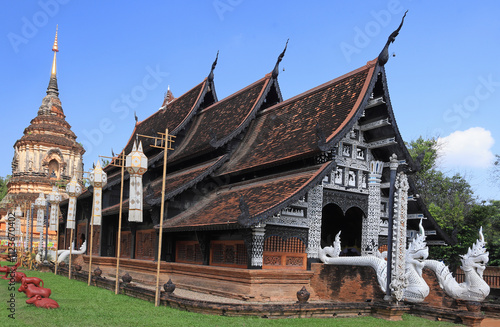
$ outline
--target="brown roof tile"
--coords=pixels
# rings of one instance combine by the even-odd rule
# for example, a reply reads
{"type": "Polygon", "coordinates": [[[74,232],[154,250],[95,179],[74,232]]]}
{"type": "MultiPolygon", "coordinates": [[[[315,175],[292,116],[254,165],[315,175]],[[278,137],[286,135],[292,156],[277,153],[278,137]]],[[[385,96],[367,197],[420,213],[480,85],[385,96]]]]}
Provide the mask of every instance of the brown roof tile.
{"type": "Polygon", "coordinates": [[[223,145],[238,133],[240,129],[248,124],[258,108],[257,105],[261,99],[271,79],[271,75],[269,74],[260,80],[201,111],[196,117],[187,137],[173,153],[170,159],[174,161],[210,151],[213,145],[216,147],[223,145]]]}
{"type": "MultiPolygon", "coordinates": [[[[154,136],[157,136],[156,132],[163,132],[168,128],[170,134],[185,124],[187,120],[191,118],[196,113],[197,107],[200,103],[203,92],[206,88],[208,82],[205,80],[181,96],[169,103],[166,109],[160,109],[147,118],[137,124],[132,135],[125,148],[125,153],[127,154],[131,151],[133,142],[135,140],[134,135],[139,134],[154,136]]],[[[143,146],[144,152],[147,152],[149,148],[149,142],[143,142],[143,146]]]]}
{"type": "Polygon", "coordinates": [[[332,162],[312,167],[307,170],[284,175],[249,181],[240,184],[223,187],[206,196],[199,202],[187,210],[164,222],[164,228],[171,230],[178,229],[190,230],[206,228],[234,228],[241,226],[242,222],[239,218],[242,212],[240,208],[240,198],[243,197],[248,209],[248,215],[245,219],[244,225],[249,226],[260,222],[295,201],[313,185],[317,183],[319,178],[331,169],[332,162]]]}
{"type": "Polygon", "coordinates": [[[359,108],[363,100],[367,100],[367,91],[374,74],[374,62],[369,62],[366,66],[317,87],[293,98],[275,105],[262,111],[252,123],[244,139],[232,156],[230,161],[222,167],[220,174],[229,173],[251,169],[259,166],[261,167],[299,158],[320,152],[318,145],[318,134],[324,135],[324,142],[332,142],[334,136],[346,126],[359,108]]]}
{"type": "MultiPolygon", "coordinates": [[[[228,155],[224,155],[206,162],[205,163],[172,173],[167,175],[165,186],[165,200],[171,198],[185,190],[193,186],[202,180],[220,166],[228,159],[228,155]]],[[[161,201],[161,195],[162,177],[160,177],[151,183],[151,187],[153,188],[153,197],[155,199],[148,202],[152,205],[159,204],[161,201]]]]}

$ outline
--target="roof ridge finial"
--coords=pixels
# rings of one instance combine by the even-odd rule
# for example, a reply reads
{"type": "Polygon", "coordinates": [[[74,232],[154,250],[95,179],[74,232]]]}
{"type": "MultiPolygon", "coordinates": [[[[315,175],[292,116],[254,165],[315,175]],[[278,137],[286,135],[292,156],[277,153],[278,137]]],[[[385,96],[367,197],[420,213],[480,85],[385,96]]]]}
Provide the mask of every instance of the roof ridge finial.
{"type": "Polygon", "coordinates": [[[49,84],[47,90],[47,95],[51,94],[52,95],[58,96],[58,90],[57,79],[56,72],[57,74],[56,61],[56,53],[59,52],[58,47],[58,40],[57,42],[58,34],[58,25],[56,25],[56,31],[55,38],[52,50],[54,53],[53,61],[51,70],[51,74],[49,84]]]}
{"type": "Polygon", "coordinates": [[[284,56],[287,48],[287,45],[289,41],[289,39],[287,39],[284,50],[282,52],[278,57],[276,64],[272,72],[272,77],[275,78],[278,76],[279,72],[279,64],[284,56]]]}
{"type": "Polygon", "coordinates": [[[211,70],[209,74],[208,79],[209,81],[213,81],[214,76],[214,72],[213,74],[215,68],[217,64],[219,52],[219,51],[218,49],[216,56],[216,57],[212,65],[211,70]]]}
{"type": "Polygon", "coordinates": [[[408,9],[404,14],[402,18],[402,20],[399,26],[396,30],[391,33],[383,49],[379,55],[378,58],[378,62],[380,66],[383,66],[388,62],[389,56],[388,50],[390,43],[393,43],[403,25],[404,19],[408,11],[408,9]]]}

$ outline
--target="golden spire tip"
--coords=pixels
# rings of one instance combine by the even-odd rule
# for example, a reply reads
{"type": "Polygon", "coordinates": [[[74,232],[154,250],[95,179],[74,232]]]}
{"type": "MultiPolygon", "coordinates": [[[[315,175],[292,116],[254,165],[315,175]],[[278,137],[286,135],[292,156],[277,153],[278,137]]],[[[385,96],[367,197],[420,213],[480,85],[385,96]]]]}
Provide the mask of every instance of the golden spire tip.
{"type": "Polygon", "coordinates": [[[54,43],[52,51],[56,52],[60,51],[58,49],[57,34],[58,36],[58,25],[56,25],[56,31],[54,43]]]}

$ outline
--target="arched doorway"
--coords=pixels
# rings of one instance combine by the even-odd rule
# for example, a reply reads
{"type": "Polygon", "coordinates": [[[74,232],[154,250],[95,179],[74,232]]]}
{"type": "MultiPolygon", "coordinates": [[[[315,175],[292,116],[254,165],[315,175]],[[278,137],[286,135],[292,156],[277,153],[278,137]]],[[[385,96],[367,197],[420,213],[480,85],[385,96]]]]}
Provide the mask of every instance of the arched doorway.
{"type": "Polygon", "coordinates": [[[341,230],[341,240],[342,250],[341,255],[345,255],[349,256],[356,255],[360,255],[361,251],[362,220],[364,215],[362,210],[356,207],[352,207],[347,210],[345,214],[338,205],[331,203],[323,207],[322,214],[321,241],[321,247],[330,246],[332,245],[336,234],[341,230]]]}

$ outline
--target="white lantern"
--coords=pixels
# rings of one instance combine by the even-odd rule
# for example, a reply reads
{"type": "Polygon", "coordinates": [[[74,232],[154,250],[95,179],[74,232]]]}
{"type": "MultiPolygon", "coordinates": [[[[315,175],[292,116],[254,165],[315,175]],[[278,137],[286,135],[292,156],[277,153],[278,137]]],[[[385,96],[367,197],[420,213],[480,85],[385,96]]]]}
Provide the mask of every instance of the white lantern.
{"type": "Polygon", "coordinates": [[[142,143],[140,141],[138,149],[135,141],[131,153],[126,158],[126,168],[130,175],[129,209],[129,215],[128,220],[131,222],[143,222],[143,217],[142,213],[143,207],[143,198],[142,175],[147,171],[148,161],[147,157],[143,154],[142,143]]]}
{"type": "Polygon", "coordinates": [[[66,186],[66,191],[69,196],[68,208],[67,221],[67,228],[72,229],[76,228],[75,227],[76,203],[76,199],[82,192],[82,188],[80,184],[77,180],[76,174],[74,175],[71,180],[66,186]]]}
{"type": "Polygon", "coordinates": [[[57,230],[58,218],[58,214],[59,204],[62,200],[62,196],[59,192],[58,187],[54,185],[51,192],[48,197],[48,201],[51,205],[50,214],[49,226],[50,230],[56,231],[57,230]]]}
{"type": "Polygon", "coordinates": [[[93,225],[101,225],[102,213],[101,215],[102,203],[102,189],[107,183],[107,174],[102,170],[99,160],[97,164],[93,170],[89,175],[89,179],[91,184],[94,188],[93,202],[93,225]]]}
{"type": "Polygon", "coordinates": [[[45,197],[43,193],[40,193],[38,198],[35,201],[35,208],[37,211],[37,215],[36,230],[37,232],[41,232],[43,231],[44,213],[45,213],[46,201],[45,197]]]}

